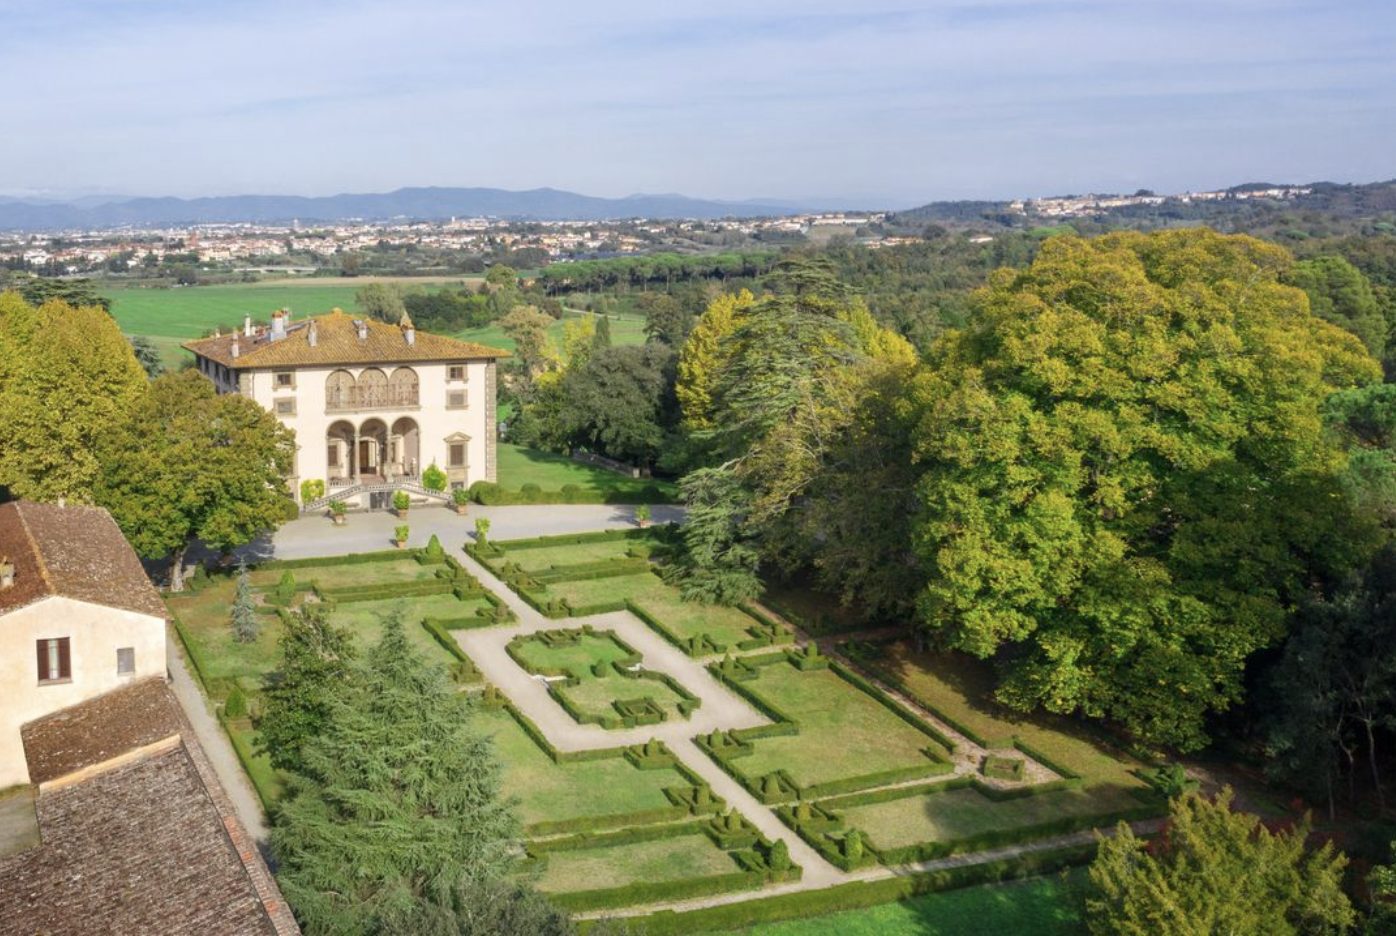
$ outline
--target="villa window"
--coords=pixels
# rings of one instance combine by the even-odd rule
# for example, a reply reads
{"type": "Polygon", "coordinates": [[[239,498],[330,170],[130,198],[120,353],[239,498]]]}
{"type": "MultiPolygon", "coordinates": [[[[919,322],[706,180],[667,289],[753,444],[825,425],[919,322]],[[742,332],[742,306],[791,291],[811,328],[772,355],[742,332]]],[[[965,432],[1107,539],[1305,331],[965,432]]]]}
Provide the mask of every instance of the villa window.
{"type": "Polygon", "coordinates": [[[134,648],[117,648],[117,672],[119,676],[124,675],[132,675],[135,671],[135,665],[134,648]]]}
{"type": "Polygon", "coordinates": [[[448,368],[448,380],[457,381],[465,380],[465,374],[466,370],[465,365],[450,365],[448,368]]]}
{"type": "Polygon", "coordinates": [[[69,637],[42,639],[37,641],[38,680],[40,684],[63,682],[71,680],[71,666],[69,637]]]}
{"type": "Polygon", "coordinates": [[[274,387],[277,389],[294,389],[295,385],[294,372],[276,372],[274,375],[274,387]]]}
{"type": "Polygon", "coordinates": [[[462,409],[467,407],[467,395],[465,390],[450,390],[447,394],[447,400],[446,407],[449,409],[462,409]]]}
{"type": "Polygon", "coordinates": [[[466,447],[465,443],[450,443],[449,448],[448,466],[454,468],[461,468],[466,466],[466,447]]]}
{"type": "Polygon", "coordinates": [[[275,401],[275,413],[280,416],[295,415],[296,411],[294,398],[288,398],[284,399],[279,399],[275,401]]]}
{"type": "Polygon", "coordinates": [[[338,443],[327,446],[327,465],[331,468],[336,468],[340,467],[340,449],[338,443]]]}

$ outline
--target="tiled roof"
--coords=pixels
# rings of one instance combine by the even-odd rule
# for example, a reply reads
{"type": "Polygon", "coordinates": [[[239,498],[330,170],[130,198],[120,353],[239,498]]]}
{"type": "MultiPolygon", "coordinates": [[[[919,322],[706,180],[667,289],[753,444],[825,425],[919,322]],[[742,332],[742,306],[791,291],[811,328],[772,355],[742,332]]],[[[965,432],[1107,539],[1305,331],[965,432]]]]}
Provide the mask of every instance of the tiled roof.
{"type": "Polygon", "coordinates": [[[184,717],[161,677],[150,677],[28,723],[22,727],[21,732],[31,782],[41,784],[181,733],[184,717]]]}
{"type": "Polygon", "coordinates": [[[509,352],[453,338],[415,330],[413,343],[408,344],[405,325],[393,325],[366,317],[358,318],[336,309],[327,314],[288,325],[283,339],[272,340],[269,329],[263,328],[253,337],[240,333],[185,342],[183,347],[229,368],[244,369],[449,361],[509,357],[509,352]],[[365,330],[365,337],[359,338],[360,323],[365,330]],[[313,325],[315,344],[309,343],[313,325]],[[239,348],[235,358],[232,351],[235,342],[239,348]]]}
{"type": "Polygon", "coordinates": [[[0,589],[0,615],[54,594],[163,618],[167,611],[132,549],[107,511],[99,507],[58,505],[21,501],[0,505],[0,561],[7,557],[15,568],[15,579],[12,587],[0,589]]]}
{"type": "Polygon", "coordinates": [[[36,800],[40,845],[0,860],[0,936],[161,933],[182,936],[296,936],[299,931],[278,888],[233,811],[185,717],[163,680],[156,677],[96,698],[24,727],[25,741],[35,779],[98,764],[161,739],[172,729],[180,740],[125,763],[109,764],[91,775],[45,789],[36,800]],[[98,737],[83,740],[83,731],[98,737]]]}

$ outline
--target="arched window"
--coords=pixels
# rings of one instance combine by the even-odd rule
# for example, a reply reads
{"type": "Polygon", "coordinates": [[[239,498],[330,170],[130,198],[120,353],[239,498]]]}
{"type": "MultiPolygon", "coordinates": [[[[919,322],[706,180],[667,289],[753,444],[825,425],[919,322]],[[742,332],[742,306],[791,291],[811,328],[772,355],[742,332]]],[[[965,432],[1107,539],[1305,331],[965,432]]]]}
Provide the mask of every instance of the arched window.
{"type": "Polygon", "coordinates": [[[418,404],[419,381],[417,373],[411,367],[399,367],[393,371],[389,380],[390,395],[392,404],[397,406],[406,405],[414,406],[418,404]]]}
{"type": "Polygon", "coordinates": [[[380,407],[388,404],[388,379],[382,370],[375,368],[371,368],[363,370],[357,380],[360,407],[380,407]]]}
{"type": "Polygon", "coordinates": [[[355,380],[347,370],[336,370],[327,377],[326,384],[326,404],[328,410],[353,408],[354,403],[355,380]]]}

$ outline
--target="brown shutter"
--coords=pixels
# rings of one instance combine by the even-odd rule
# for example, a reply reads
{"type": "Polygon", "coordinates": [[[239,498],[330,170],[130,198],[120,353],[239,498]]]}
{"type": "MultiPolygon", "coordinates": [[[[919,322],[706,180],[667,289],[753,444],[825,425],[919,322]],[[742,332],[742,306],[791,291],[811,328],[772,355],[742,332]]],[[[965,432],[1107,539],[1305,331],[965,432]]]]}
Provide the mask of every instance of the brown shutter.
{"type": "Polygon", "coordinates": [[[71,677],[70,664],[70,657],[69,638],[59,638],[59,671],[58,678],[63,679],[67,679],[71,677]]]}
{"type": "Polygon", "coordinates": [[[48,660],[46,640],[36,640],[38,671],[38,681],[47,681],[50,677],[47,671],[48,660]]]}

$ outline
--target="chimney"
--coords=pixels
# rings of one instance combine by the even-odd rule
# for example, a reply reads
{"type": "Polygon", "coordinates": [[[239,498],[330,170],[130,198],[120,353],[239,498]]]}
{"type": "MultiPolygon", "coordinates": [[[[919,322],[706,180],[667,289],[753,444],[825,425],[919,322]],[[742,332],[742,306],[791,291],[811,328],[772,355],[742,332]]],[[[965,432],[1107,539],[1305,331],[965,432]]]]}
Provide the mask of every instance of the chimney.
{"type": "Polygon", "coordinates": [[[361,341],[365,341],[368,336],[368,326],[364,320],[355,320],[354,322],[357,332],[358,339],[361,341]]]}
{"type": "Polygon", "coordinates": [[[415,328],[408,314],[405,311],[400,321],[400,326],[405,341],[408,346],[415,346],[415,328]]]}
{"type": "Polygon", "coordinates": [[[231,357],[235,359],[239,357],[240,351],[239,340],[238,336],[234,333],[230,351],[231,357]]]}
{"type": "Polygon", "coordinates": [[[15,568],[13,563],[8,556],[0,557],[0,590],[7,589],[13,587],[15,579],[15,568]]]}
{"type": "Polygon", "coordinates": [[[286,338],[286,314],[285,310],[278,310],[273,313],[271,318],[270,341],[278,341],[286,338]]]}
{"type": "Polygon", "coordinates": [[[254,334],[252,322],[250,314],[245,315],[244,326],[244,335],[251,338],[254,334]]]}
{"type": "Polygon", "coordinates": [[[309,347],[314,347],[317,345],[318,333],[316,322],[312,319],[307,328],[307,339],[309,347]]]}

